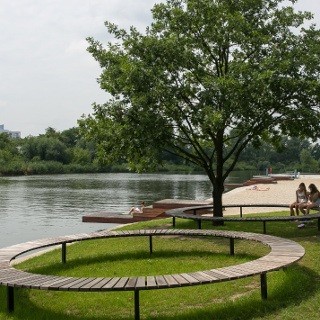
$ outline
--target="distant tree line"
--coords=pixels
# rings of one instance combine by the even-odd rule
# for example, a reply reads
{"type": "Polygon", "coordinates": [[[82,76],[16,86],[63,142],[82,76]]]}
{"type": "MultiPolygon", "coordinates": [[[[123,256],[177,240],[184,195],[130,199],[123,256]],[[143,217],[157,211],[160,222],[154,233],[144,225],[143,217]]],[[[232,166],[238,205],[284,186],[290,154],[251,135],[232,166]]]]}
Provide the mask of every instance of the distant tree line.
{"type": "MultiPolygon", "coordinates": [[[[50,127],[46,129],[45,133],[38,136],[30,136],[23,139],[11,139],[5,134],[0,134],[0,175],[25,175],[46,174],[79,173],[118,172],[125,172],[129,171],[128,167],[125,161],[120,161],[111,165],[105,165],[98,156],[98,150],[95,142],[86,140],[77,126],[73,128],[60,132],[50,127]]],[[[319,143],[312,143],[308,140],[301,140],[297,138],[284,137],[277,148],[267,143],[263,143],[258,149],[252,144],[247,147],[242,154],[237,165],[236,170],[250,170],[256,172],[265,172],[265,169],[272,167],[274,172],[280,173],[295,170],[306,173],[320,173],[320,147],[319,143]]],[[[158,168],[158,172],[196,172],[202,170],[193,164],[189,164],[184,160],[170,153],[162,153],[162,166],[158,168]]]]}

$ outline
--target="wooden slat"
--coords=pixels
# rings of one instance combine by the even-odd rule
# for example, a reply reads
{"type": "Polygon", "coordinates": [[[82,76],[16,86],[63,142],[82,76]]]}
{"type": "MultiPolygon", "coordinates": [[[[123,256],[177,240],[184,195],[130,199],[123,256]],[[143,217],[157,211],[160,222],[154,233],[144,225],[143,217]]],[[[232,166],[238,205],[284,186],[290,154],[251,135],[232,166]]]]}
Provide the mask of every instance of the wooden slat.
{"type": "Polygon", "coordinates": [[[137,279],[139,278],[135,277],[130,277],[126,285],[125,289],[130,290],[134,289],[136,287],[137,279]]]}
{"type": "Polygon", "coordinates": [[[115,277],[113,278],[105,284],[102,288],[105,289],[112,289],[116,283],[120,280],[120,277],[115,277]]]}
{"type": "Polygon", "coordinates": [[[69,290],[72,291],[85,291],[82,288],[87,284],[92,282],[92,278],[86,278],[88,279],[83,278],[82,277],[83,281],[78,283],[77,284],[70,287],[69,290]]]}
{"type": "Polygon", "coordinates": [[[144,276],[140,276],[138,277],[137,278],[136,285],[135,289],[139,289],[140,290],[146,288],[146,278],[144,276]]]}
{"type": "Polygon", "coordinates": [[[65,288],[64,287],[64,286],[69,284],[70,283],[74,282],[75,278],[71,277],[65,277],[67,278],[62,278],[63,281],[59,282],[58,281],[52,284],[48,287],[48,290],[60,290],[61,287],[65,288]]]}
{"type": "Polygon", "coordinates": [[[79,289],[81,291],[87,291],[89,290],[104,279],[104,278],[99,277],[101,278],[88,278],[88,280],[91,280],[86,283],[82,285],[81,286],[79,289]]]}
{"type": "Polygon", "coordinates": [[[220,280],[218,281],[221,281],[229,279],[229,275],[219,272],[215,269],[213,269],[205,271],[205,273],[209,274],[209,275],[218,279],[220,280]]]}
{"type": "Polygon", "coordinates": [[[183,273],[179,275],[183,276],[182,277],[186,279],[189,283],[193,285],[195,284],[199,284],[199,281],[195,278],[190,275],[191,274],[186,273],[183,273]]]}
{"type": "Polygon", "coordinates": [[[203,272],[193,272],[195,273],[190,273],[191,276],[196,278],[196,279],[202,283],[209,283],[214,280],[214,278],[203,272]]]}
{"type": "Polygon", "coordinates": [[[116,290],[122,290],[124,289],[129,278],[127,277],[122,277],[114,286],[113,288],[116,290]]]}
{"type": "Polygon", "coordinates": [[[59,287],[59,290],[63,291],[67,291],[71,289],[72,288],[74,289],[79,288],[79,284],[80,284],[84,281],[82,280],[86,280],[86,278],[73,278],[73,281],[64,283],[64,284],[59,287]]]}
{"type": "Polygon", "coordinates": [[[146,285],[148,289],[150,289],[157,288],[158,286],[156,280],[154,276],[147,276],[147,283],[146,285]]]}
{"type": "Polygon", "coordinates": [[[159,288],[163,287],[167,287],[167,283],[164,277],[162,276],[156,276],[155,279],[156,277],[156,281],[159,288]]]}
{"type": "Polygon", "coordinates": [[[179,284],[181,286],[189,284],[189,282],[183,277],[179,274],[173,274],[172,276],[179,284]]]}
{"type": "Polygon", "coordinates": [[[112,280],[112,278],[102,278],[101,281],[100,281],[95,284],[94,284],[90,287],[90,291],[102,291],[102,289],[106,284],[112,280]]]}
{"type": "Polygon", "coordinates": [[[164,275],[165,281],[166,279],[167,284],[169,287],[173,287],[179,285],[180,287],[180,285],[176,279],[171,275],[164,275]]]}

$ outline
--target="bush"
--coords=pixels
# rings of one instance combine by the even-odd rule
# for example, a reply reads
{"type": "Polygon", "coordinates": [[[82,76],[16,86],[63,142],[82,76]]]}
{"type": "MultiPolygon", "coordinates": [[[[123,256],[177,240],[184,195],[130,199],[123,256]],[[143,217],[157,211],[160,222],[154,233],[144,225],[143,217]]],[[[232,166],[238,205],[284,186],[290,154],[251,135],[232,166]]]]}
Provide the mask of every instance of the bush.
{"type": "Polygon", "coordinates": [[[0,164],[0,173],[3,175],[22,175],[27,174],[26,169],[26,165],[24,161],[20,160],[14,160],[9,162],[3,163],[0,164]]]}
{"type": "Polygon", "coordinates": [[[28,174],[56,174],[65,173],[64,171],[64,167],[62,163],[55,161],[39,161],[35,162],[30,162],[28,166],[28,174]]]}

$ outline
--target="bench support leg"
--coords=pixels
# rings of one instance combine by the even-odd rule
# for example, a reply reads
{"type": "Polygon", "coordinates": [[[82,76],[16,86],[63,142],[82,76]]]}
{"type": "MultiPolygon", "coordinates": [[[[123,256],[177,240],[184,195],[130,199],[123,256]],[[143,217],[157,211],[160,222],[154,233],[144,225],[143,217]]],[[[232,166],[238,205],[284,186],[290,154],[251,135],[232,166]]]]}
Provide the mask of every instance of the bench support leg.
{"type": "Polygon", "coordinates": [[[9,312],[13,312],[14,310],[14,288],[8,286],[7,289],[7,311],[9,312]]]}
{"type": "Polygon", "coordinates": [[[63,264],[66,263],[66,243],[62,243],[62,262],[63,264]]]}
{"type": "Polygon", "coordinates": [[[175,221],[175,217],[172,217],[172,223],[174,229],[176,224],[175,221]]]}
{"type": "Polygon", "coordinates": [[[153,246],[152,239],[152,235],[149,236],[149,241],[150,255],[153,253],[153,246]]]}
{"type": "Polygon", "coordinates": [[[230,238],[230,255],[233,256],[234,256],[234,238],[230,238]]]}
{"type": "Polygon", "coordinates": [[[201,229],[202,228],[201,223],[201,219],[198,219],[198,229],[201,229]]]}
{"type": "Polygon", "coordinates": [[[268,274],[264,273],[260,275],[261,289],[261,296],[263,300],[266,300],[267,298],[267,275],[268,274]]]}
{"type": "Polygon", "coordinates": [[[140,319],[140,314],[139,297],[139,290],[135,290],[134,293],[134,300],[135,308],[134,306],[135,318],[133,319],[138,320],[140,319]]]}
{"type": "Polygon", "coordinates": [[[263,233],[266,234],[266,221],[263,221],[263,233]]]}
{"type": "Polygon", "coordinates": [[[316,219],[318,220],[318,231],[320,231],[320,218],[316,219]]]}

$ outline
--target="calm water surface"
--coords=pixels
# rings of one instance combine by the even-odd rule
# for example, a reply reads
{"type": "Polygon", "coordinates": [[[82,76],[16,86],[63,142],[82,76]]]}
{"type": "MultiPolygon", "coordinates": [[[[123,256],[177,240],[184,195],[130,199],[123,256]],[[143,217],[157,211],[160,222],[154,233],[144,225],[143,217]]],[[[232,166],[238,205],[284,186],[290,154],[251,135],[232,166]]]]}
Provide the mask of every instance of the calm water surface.
{"type": "Polygon", "coordinates": [[[210,197],[211,191],[210,183],[205,175],[195,175],[133,174],[76,174],[74,175],[32,176],[12,177],[0,177],[0,247],[6,246],[40,238],[94,231],[113,227],[113,224],[90,223],[82,223],[82,216],[88,214],[101,211],[108,212],[117,212],[121,213],[129,211],[130,207],[138,204],[144,199],[147,205],[155,201],[167,198],[188,199],[206,199],[210,197]]]}
{"type": "MultiPolygon", "coordinates": [[[[211,185],[206,175],[128,174],[90,174],[27,176],[17,177],[0,177],[0,248],[10,245],[42,238],[86,232],[91,232],[117,226],[113,224],[91,223],[82,223],[82,216],[96,212],[116,212],[121,213],[128,212],[131,206],[137,206],[143,199],[148,206],[155,201],[168,198],[173,199],[192,199],[203,200],[211,197],[211,185]]],[[[242,182],[246,179],[241,176],[233,176],[232,182],[242,182]]]]}

